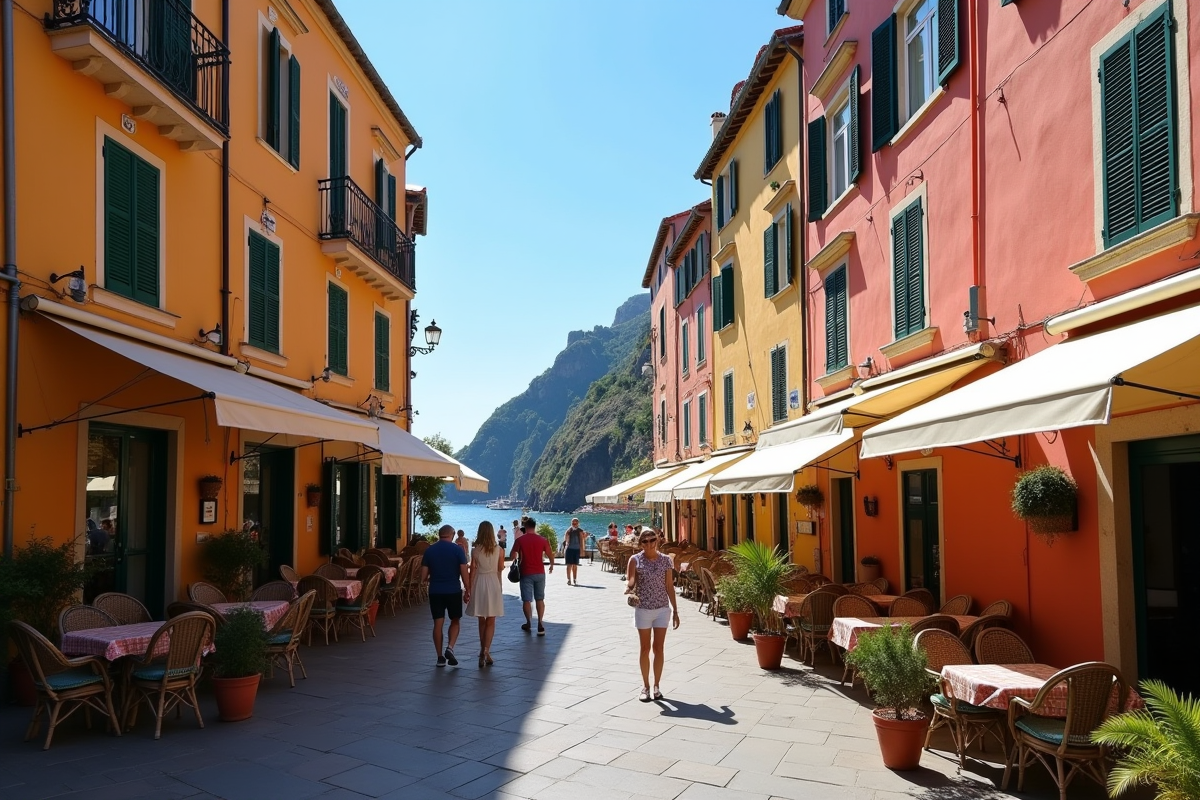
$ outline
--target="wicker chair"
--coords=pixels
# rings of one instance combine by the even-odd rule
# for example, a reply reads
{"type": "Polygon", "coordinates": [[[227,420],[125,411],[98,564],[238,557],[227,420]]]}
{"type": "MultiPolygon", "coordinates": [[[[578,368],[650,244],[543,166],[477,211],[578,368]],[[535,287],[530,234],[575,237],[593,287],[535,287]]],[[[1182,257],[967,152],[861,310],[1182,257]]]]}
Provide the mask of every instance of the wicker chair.
{"type": "Polygon", "coordinates": [[[877,594],[887,594],[890,586],[886,578],[880,577],[871,582],[875,587],[877,594]]]}
{"type": "Polygon", "coordinates": [[[215,629],[214,618],[203,612],[188,612],[167,621],[155,634],[142,657],[126,659],[124,675],[125,698],[123,718],[129,727],[135,726],[140,699],[144,698],[156,717],[155,740],[161,737],[162,722],[167,713],[185,703],[193,708],[199,727],[204,727],[195,690],[202,657],[212,640],[215,629]],[[165,637],[170,639],[165,659],[154,656],[159,640],[165,637]]]}
{"type": "Polygon", "coordinates": [[[715,621],[718,615],[724,614],[724,609],[721,601],[721,597],[717,587],[717,578],[710,568],[701,568],[701,574],[708,607],[706,613],[715,621]]]}
{"type": "Polygon", "coordinates": [[[924,617],[911,625],[911,629],[914,634],[925,630],[938,629],[957,636],[959,631],[959,625],[956,619],[952,616],[941,614],[932,614],[924,617]]]}
{"type": "Polygon", "coordinates": [[[206,582],[201,581],[190,584],[188,588],[188,597],[193,602],[209,605],[228,602],[226,596],[215,586],[206,582]]]}
{"type": "MultiPolygon", "coordinates": [[[[400,597],[399,585],[401,570],[397,569],[392,580],[387,581],[385,576],[381,576],[378,595],[382,609],[387,608],[390,612],[391,616],[395,617],[400,597]]],[[[389,562],[380,566],[369,562],[367,566],[379,566],[381,570],[391,566],[389,562]]],[[[383,557],[384,562],[388,560],[383,557]]],[[[361,579],[362,573],[359,573],[361,579]]]]}
{"type": "Polygon", "coordinates": [[[954,633],[939,629],[928,629],[917,634],[914,646],[925,651],[928,661],[928,671],[939,680],[941,690],[930,697],[934,712],[934,717],[926,737],[924,747],[928,751],[933,731],[944,726],[949,727],[961,770],[965,765],[965,755],[972,742],[979,741],[982,748],[989,733],[999,742],[1002,754],[1006,749],[1003,729],[1004,713],[996,709],[973,705],[954,698],[949,692],[940,674],[945,665],[973,664],[970,653],[954,633]]]}
{"type": "Polygon", "coordinates": [[[916,598],[905,595],[897,598],[891,605],[888,615],[892,617],[922,617],[931,613],[925,604],[916,598]]]}
{"type": "Polygon", "coordinates": [[[983,630],[995,627],[1009,628],[1011,622],[1008,618],[998,615],[990,615],[979,617],[960,632],[960,638],[969,651],[973,651],[976,638],[983,630]]]}
{"type": "Polygon", "coordinates": [[[810,574],[808,577],[815,587],[820,588],[826,585],[831,585],[832,583],[831,579],[822,574],[810,574]]]}
{"type": "Polygon", "coordinates": [[[335,642],[338,641],[336,621],[336,608],[338,601],[337,588],[327,579],[317,574],[300,579],[298,590],[302,596],[310,592],[314,592],[314,601],[311,606],[307,630],[307,644],[311,645],[312,631],[315,627],[324,633],[325,643],[329,645],[329,633],[333,633],[335,642]]]}
{"type": "Polygon", "coordinates": [[[290,582],[282,580],[271,581],[255,589],[251,597],[251,601],[264,601],[268,600],[289,601],[293,600],[296,595],[295,590],[290,582]]]}
{"type": "Polygon", "coordinates": [[[299,583],[300,575],[296,572],[294,568],[288,565],[280,565],[279,570],[282,579],[294,585],[299,583]]]}
{"type": "Polygon", "coordinates": [[[1014,759],[1018,767],[1018,792],[1023,791],[1025,767],[1035,759],[1047,768],[1059,789],[1061,800],[1065,800],[1067,787],[1076,775],[1083,772],[1104,786],[1107,778],[1106,760],[1108,755],[1106,746],[1092,744],[1091,734],[1113,711],[1124,709],[1128,693],[1128,685],[1119,671],[1113,666],[1100,662],[1089,662],[1062,670],[1047,680],[1032,701],[1012,697],[1008,709],[1008,727],[1014,743],[1006,763],[1001,789],[1007,789],[1014,759]],[[1039,714],[1056,687],[1064,682],[1067,686],[1066,719],[1039,714]]]}
{"type": "Polygon", "coordinates": [[[847,591],[851,594],[858,595],[870,595],[877,594],[877,590],[873,583],[856,583],[852,584],[847,584],[846,587],[847,591]]]}
{"type": "Polygon", "coordinates": [[[334,563],[321,564],[315,571],[314,574],[332,580],[345,580],[346,576],[345,567],[334,563]]]}
{"type": "Polygon", "coordinates": [[[346,569],[353,569],[359,567],[360,565],[356,559],[340,555],[336,555],[331,558],[331,563],[346,569]]]}
{"type": "MultiPolygon", "coordinates": [[[[833,617],[873,617],[878,615],[874,605],[863,597],[856,594],[848,594],[836,598],[833,604],[833,617]]],[[[845,684],[848,678],[852,688],[856,677],[856,670],[843,658],[844,668],[841,683],[845,684]]],[[[831,652],[834,645],[830,644],[831,652]]]]}
{"type": "Polygon", "coordinates": [[[1006,617],[1012,617],[1012,606],[1010,602],[1005,600],[1000,600],[992,603],[987,606],[980,612],[980,616],[1000,615],[1006,617]]]}
{"type": "Polygon", "coordinates": [[[834,595],[836,597],[847,595],[849,592],[844,585],[827,582],[826,583],[818,585],[814,591],[822,592],[834,595]]]}
{"type": "Polygon", "coordinates": [[[287,670],[291,688],[295,688],[294,666],[299,665],[303,677],[307,679],[306,670],[300,657],[298,648],[302,637],[308,625],[309,617],[316,595],[315,591],[309,590],[302,596],[290,602],[289,610],[276,624],[269,634],[268,654],[270,659],[269,677],[273,677],[273,672],[276,665],[287,670]]]}
{"type": "Polygon", "coordinates": [[[9,630],[21,657],[30,671],[37,694],[33,715],[24,737],[26,742],[38,735],[42,711],[46,709],[50,724],[42,750],[50,748],[55,727],[81,707],[85,709],[85,718],[90,726],[90,711],[94,709],[107,716],[117,736],[121,733],[120,721],[113,706],[112,685],[105,662],[93,656],[68,659],[47,639],[35,629],[19,620],[9,623],[9,630]]]}
{"type": "Polygon", "coordinates": [[[947,600],[938,611],[937,613],[955,616],[960,616],[969,615],[973,604],[973,600],[968,594],[961,594],[947,600]]]}
{"type": "Polygon", "coordinates": [[[974,650],[977,664],[998,664],[1009,665],[1037,663],[1031,650],[1018,634],[1002,627],[990,627],[979,632],[975,639],[974,650]]]}
{"type": "Polygon", "coordinates": [[[170,603],[167,607],[167,619],[170,620],[187,613],[200,612],[205,613],[212,617],[216,626],[219,628],[227,621],[223,614],[210,606],[204,604],[184,601],[170,603]]]}
{"type": "Polygon", "coordinates": [[[92,606],[107,613],[121,625],[142,623],[152,621],[152,616],[146,607],[136,598],[127,594],[116,592],[102,593],[93,599],[92,606]]]}
{"type": "Polygon", "coordinates": [[[801,660],[807,652],[810,656],[810,666],[815,664],[815,654],[817,646],[823,645],[829,649],[831,661],[834,659],[832,647],[827,637],[834,617],[833,608],[834,602],[837,598],[833,593],[817,591],[808,595],[802,603],[797,617],[801,642],[801,660]]]}
{"type": "Polygon", "coordinates": [[[363,557],[363,561],[365,565],[370,565],[382,567],[390,567],[391,565],[387,557],[377,552],[368,551],[363,557]]]}
{"type": "Polygon", "coordinates": [[[925,614],[932,614],[937,610],[938,606],[933,595],[928,589],[922,588],[916,588],[905,592],[902,597],[918,599],[925,607],[925,614]]]}
{"type": "Polygon", "coordinates": [[[85,605],[73,605],[62,610],[59,615],[58,624],[58,631],[62,634],[83,630],[116,626],[121,624],[117,619],[100,609],[85,605]]]}
{"type": "Polygon", "coordinates": [[[373,639],[376,635],[374,629],[369,620],[369,608],[376,598],[381,573],[376,572],[363,581],[363,588],[361,593],[355,601],[339,603],[336,607],[336,619],[339,624],[348,624],[360,630],[362,641],[366,642],[366,632],[369,628],[373,639]]]}

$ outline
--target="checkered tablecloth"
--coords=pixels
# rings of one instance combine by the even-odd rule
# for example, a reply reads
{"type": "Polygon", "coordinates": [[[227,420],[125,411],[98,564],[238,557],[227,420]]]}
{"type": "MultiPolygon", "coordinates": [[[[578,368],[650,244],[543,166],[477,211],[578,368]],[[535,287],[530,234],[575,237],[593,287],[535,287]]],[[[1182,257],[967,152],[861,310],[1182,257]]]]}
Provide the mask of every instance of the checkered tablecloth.
{"type": "Polygon", "coordinates": [[[354,600],[358,597],[362,590],[362,582],[357,580],[333,580],[329,581],[337,588],[339,598],[350,601],[354,600]]]}
{"type": "MultiPolygon", "coordinates": [[[[384,578],[386,583],[390,583],[394,581],[397,571],[395,567],[379,567],[383,572],[384,578]]],[[[346,568],[345,571],[346,577],[351,579],[356,578],[360,568],[346,568]]]]}
{"type": "Polygon", "coordinates": [[[401,557],[388,557],[388,561],[392,564],[393,567],[399,567],[404,559],[401,557]]]}
{"type": "Polygon", "coordinates": [[[774,611],[784,617],[789,618],[794,618],[798,616],[803,601],[807,598],[808,594],[798,594],[796,595],[777,595],[772,606],[774,611]]]}
{"type": "MultiPolygon", "coordinates": [[[[98,656],[110,661],[114,661],[122,657],[132,655],[144,655],[154,635],[165,623],[160,620],[140,623],[82,630],[63,634],[60,651],[69,656],[98,656]]],[[[154,656],[166,656],[169,646],[169,637],[165,636],[159,641],[154,656]]]]}
{"type": "Polygon", "coordinates": [[[259,613],[264,618],[264,627],[269,630],[286,614],[290,603],[286,601],[251,601],[247,602],[214,603],[211,607],[225,615],[239,608],[249,608],[259,613]]]}
{"type": "Polygon", "coordinates": [[[889,611],[892,604],[899,596],[882,594],[874,595],[861,595],[866,599],[874,604],[880,611],[885,613],[889,611]]]}
{"type": "MultiPolygon", "coordinates": [[[[973,705],[986,706],[1003,710],[1008,708],[1011,699],[1015,697],[1032,700],[1050,678],[1060,670],[1053,666],[1041,664],[1003,665],[986,664],[982,665],[947,665],[941,673],[948,685],[952,696],[973,705]]],[[[1054,688],[1039,711],[1041,716],[1065,717],[1069,686],[1063,681],[1054,688]]],[[[1143,702],[1138,694],[1131,689],[1126,704],[1126,710],[1142,707],[1143,702]]],[[[1113,706],[1116,701],[1114,686],[1113,706]]]]}
{"type": "MultiPolygon", "coordinates": [[[[865,618],[843,617],[835,617],[829,633],[830,641],[848,651],[852,650],[856,647],[858,638],[863,632],[880,628],[884,626],[897,627],[906,623],[912,625],[925,617],[871,617],[865,618]]],[[[960,631],[972,622],[976,620],[976,616],[952,616],[958,624],[960,631]]]]}

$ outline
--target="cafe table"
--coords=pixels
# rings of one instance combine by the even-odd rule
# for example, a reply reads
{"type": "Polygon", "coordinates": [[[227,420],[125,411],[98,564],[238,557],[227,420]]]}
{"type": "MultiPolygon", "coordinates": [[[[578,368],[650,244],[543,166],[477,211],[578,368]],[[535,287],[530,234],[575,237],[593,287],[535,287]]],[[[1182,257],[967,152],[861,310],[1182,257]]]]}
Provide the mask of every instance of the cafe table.
{"type": "Polygon", "coordinates": [[[785,618],[794,618],[798,616],[801,607],[808,594],[787,595],[777,595],[774,600],[772,607],[775,612],[785,618]]]}
{"type": "MultiPolygon", "coordinates": [[[[1032,701],[1051,677],[1061,669],[1042,663],[1010,665],[983,664],[979,665],[948,665],[943,668],[942,675],[952,697],[974,705],[1006,710],[1014,697],[1032,701]]],[[[1052,690],[1039,711],[1042,716],[1065,717],[1068,692],[1067,682],[1062,682],[1052,690]]],[[[1143,707],[1143,702],[1137,692],[1130,688],[1124,711],[1143,707]]],[[[1115,688],[1111,704],[1116,704],[1115,688]]]]}
{"type": "MultiPolygon", "coordinates": [[[[98,656],[112,662],[126,656],[143,656],[153,637],[164,624],[163,620],[138,623],[80,630],[63,634],[60,650],[67,656],[98,656]]],[[[169,646],[169,637],[163,637],[158,643],[154,656],[166,656],[169,646]]]]}
{"type": "MultiPolygon", "coordinates": [[[[828,635],[830,641],[847,651],[851,651],[856,647],[858,638],[864,632],[885,627],[898,627],[906,623],[912,625],[927,617],[915,616],[913,617],[835,617],[828,635]]],[[[951,615],[959,627],[960,632],[978,617],[951,615]]]]}
{"type": "MultiPolygon", "coordinates": [[[[398,570],[394,567],[379,567],[382,571],[386,583],[390,583],[394,581],[398,570]]],[[[345,568],[345,574],[347,578],[352,579],[356,578],[360,568],[345,568]]]]}
{"type": "Polygon", "coordinates": [[[876,594],[874,595],[860,595],[865,599],[869,601],[885,614],[889,612],[893,602],[900,597],[896,595],[876,594]]]}
{"type": "Polygon", "coordinates": [[[238,609],[248,608],[259,613],[263,617],[265,629],[270,630],[287,612],[289,605],[287,601],[270,600],[272,601],[257,601],[214,603],[210,606],[215,610],[226,616],[230,613],[238,609]]]}
{"type": "Polygon", "coordinates": [[[352,579],[340,580],[336,579],[329,582],[337,589],[339,599],[352,601],[358,597],[362,590],[362,581],[352,579]]]}

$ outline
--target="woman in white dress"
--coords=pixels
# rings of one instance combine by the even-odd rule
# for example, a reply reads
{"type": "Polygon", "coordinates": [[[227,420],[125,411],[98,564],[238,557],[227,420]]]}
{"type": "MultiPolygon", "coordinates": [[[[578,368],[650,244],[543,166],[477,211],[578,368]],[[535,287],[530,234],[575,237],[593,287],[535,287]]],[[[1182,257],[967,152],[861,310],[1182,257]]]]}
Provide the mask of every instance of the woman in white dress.
{"type": "Polygon", "coordinates": [[[481,647],[478,663],[480,668],[494,663],[490,653],[490,648],[495,632],[496,617],[504,615],[502,583],[501,579],[504,568],[503,551],[498,547],[494,529],[490,522],[484,520],[479,525],[471,556],[469,578],[471,595],[465,612],[469,615],[477,617],[481,647]]]}

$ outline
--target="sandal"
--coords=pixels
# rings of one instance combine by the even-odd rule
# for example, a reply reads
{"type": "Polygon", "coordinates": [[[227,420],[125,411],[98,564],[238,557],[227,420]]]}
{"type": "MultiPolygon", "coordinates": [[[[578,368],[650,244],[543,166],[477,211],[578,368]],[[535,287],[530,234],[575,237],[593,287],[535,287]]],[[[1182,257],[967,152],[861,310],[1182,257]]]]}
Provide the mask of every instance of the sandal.
{"type": "Polygon", "coordinates": [[[484,655],[486,665],[493,665],[494,661],[490,655],[490,651],[484,655]]]}
{"type": "Polygon", "coordinates": [[[650,690],[647,686],[640,691],[638,698],[641,702],[649,702],[651,698],[650,695],[650,690]]]}
{"type": "Polygon", "coordinates": [[[663,699],[663,695],[660,690],[658,686],[654,686],[652,696],[654,700],[659,700],[663,699]]]}

